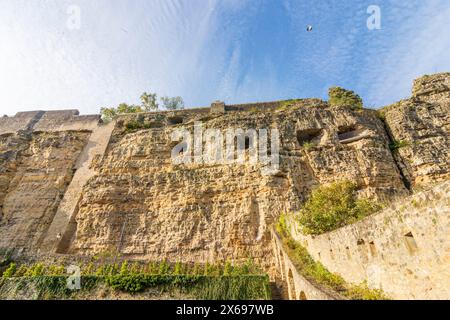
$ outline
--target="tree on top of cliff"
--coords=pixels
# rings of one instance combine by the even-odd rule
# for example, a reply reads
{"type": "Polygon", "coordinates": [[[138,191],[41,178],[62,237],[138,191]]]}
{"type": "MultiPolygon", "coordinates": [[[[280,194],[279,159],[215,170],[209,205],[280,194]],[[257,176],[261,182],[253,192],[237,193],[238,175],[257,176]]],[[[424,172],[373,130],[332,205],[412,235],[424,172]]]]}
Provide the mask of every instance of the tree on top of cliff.
{"type": "Polygon", "coordinates": [[[178,96],[179,97],[171,97],[173,98],[166,97],[162,97],[161,100],[165,109],[168,110],[173,110],[184,109],[184,103],[182,98],[178,96]]]}
{"type": "MultiPolygon", "coordinates": [[[[118,115],[121,114],[133,113],[150,112],[159,110],[159,106],[156,93],[149,93],[145,92],[140,96],[141,105],[129,105],[125,103],[121,103],[118,107],[110,107],[112,108],[102,107],[100,110],[101,117],[104,122],[109,122],[113,119],[118,115]]],[[[184,103],[182,98],[178,96],[179,97],[163,97],[160,99],[165,110],[175,110],[184,109],[184,103]]]]}
{"type": "Polygon", "coordinates": [[[329,97],[328,103],[332,106],[344,106],[353,107],[359,109],[363,109],[363,102],[360,96],[353,91],[349,90],[339,87],[333,87],[329,89],[328,95],[329,97]]]}

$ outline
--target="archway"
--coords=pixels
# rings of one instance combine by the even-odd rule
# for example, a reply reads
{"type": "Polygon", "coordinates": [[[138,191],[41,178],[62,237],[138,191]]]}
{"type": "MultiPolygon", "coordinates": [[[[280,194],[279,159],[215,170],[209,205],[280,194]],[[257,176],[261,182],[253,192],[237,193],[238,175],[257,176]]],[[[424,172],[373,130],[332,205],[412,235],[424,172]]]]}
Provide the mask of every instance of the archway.
{"type": "Polygon", "coordinates": [[[288,271],[287,278],[288,288],[289,300],[296,300],[296,296],[294,279],[293,276],[292,271],[290,268],[288,271]]]}
{"type": "Polygon", "coordinates": [[[305,295],[304,291],[301,291],[298,297],[298,300],[307,300],[306,293],[305,295]]]}

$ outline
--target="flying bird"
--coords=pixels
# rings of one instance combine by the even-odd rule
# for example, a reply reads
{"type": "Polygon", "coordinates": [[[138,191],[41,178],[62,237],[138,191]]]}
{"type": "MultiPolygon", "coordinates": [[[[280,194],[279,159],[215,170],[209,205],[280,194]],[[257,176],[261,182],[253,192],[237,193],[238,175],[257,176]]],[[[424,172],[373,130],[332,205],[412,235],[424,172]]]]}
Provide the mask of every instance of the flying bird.
{"type": "Polygon", "coordinates": [[[313,31],[311,30],[313,29],[311,25],[307,25],[306,31],[309,32],[313,31]]]}

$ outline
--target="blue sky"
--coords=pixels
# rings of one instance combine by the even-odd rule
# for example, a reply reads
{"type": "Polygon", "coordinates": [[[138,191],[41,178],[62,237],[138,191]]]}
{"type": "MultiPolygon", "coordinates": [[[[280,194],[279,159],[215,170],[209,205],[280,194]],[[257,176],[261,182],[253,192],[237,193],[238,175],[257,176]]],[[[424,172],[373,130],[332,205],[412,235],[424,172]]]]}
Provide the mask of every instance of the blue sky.
{"type": "Polygon", "coordinates": [[[450,0],[375,1],[307,0],[120,0],[0,0],[0,113],[12,115],[23,110],[77,108],[83,113],[97,113],[100,107],[117,105],[122,102],[137,103],[142,91],[156,92],[160,95],[183,96],[187,107],[208,106],[213,100],[223,100],[227,103],[236,103],[310,97],[325,98],[329,86],[340,85],[360,93],[367,107],[379,107],[409,96],[413,79],[421,75],[450,70],[450,0]],[[381,30],[369,30],[365,22],[369,16],[366,9],[371,5],[378,5],[381,11],[381,30]],[[68,20],[73,16],[72,5],[80,10],[80,28],[68,28],[68,20]],[[308,24],[313,26],[313,32],[305,32],[308,24]]]}

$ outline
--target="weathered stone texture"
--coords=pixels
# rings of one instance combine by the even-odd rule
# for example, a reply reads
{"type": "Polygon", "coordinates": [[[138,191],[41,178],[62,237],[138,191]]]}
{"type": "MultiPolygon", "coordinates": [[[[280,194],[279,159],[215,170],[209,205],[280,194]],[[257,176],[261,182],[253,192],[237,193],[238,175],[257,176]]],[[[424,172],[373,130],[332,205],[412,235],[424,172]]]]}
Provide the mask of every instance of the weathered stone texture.
{"type": "Polygon", "coordinates": [[[450,72],[436,75],[423,77],[414,81],[413,97],[388,107],[384,108],[387,126],[394,140],[404,145],[394,152],[403,173],[410,183],[412,187],[416,187],[448,179],[450,175],[450,158],[449,154],[450,146],[450,72]]]}
{"type": "MultiPolygon", "coordinates": [[[[375,110],[357,110],[347,107],[334,107],[319,99],[295,100],[239,105],[213,104],[212,108],[206,108],[124,115],[108,126],[99,125],[99,115],[79,116],[77,110],[20,113],[13,117],[0,118],[0,247],[21,247],[52,252],[90,255],[106,251],[119,252],[128,258],[193,262],[228,260],[237,261],[253,257],[270,272],[275,271],[277,263],[271,247],[269,227],[281,213],[298,211],[314,186],[338,180],[347,179],[357,183],[359,195],[386,202],[392,202],[411,193],[409,186],[415,187],[449,178],[450,122],[449,73],[419,78],[414,84],[413,97],[383,109],[383,121],[375,110]],[[170,157],[177,140],[172,142],[171,135],[175,129],[184,129],[192,133],[199,122],[206,129],[219,129],[223,135],[227,129],[269,129],[269,135],[278,130],[280,138],[279,169],[264,175],[267,164],[260,162],[175,164],[170,157]],[[389,144],[401,147],[390,151],[389,144]]],[[[247,149],[245,159],[251,159],[247,149]]]]}
{"type": "Polygon", "coordinates": [[[17,247],[38,248],[42,237],[52,220],[60,200],[64,194],[66,186],[70,182],[73,172],[73,165],[89,134],[84,132],[64,132],[60,133],[29,133],[21,136],[12,135],[2,139],[1,156],[7,158],[5,164],[0,173],[0,187],[2,194],[2,214],[0,222],[0,247],[17,247]]]}
{"type": "Polygon", "coordinates": [[[372,111],[356,111],[343,108],[330,108],[319,100],[298,101],[288,108],[271,111],[246,111],[207,115],[196,113],[177,118],[170,114],[152,114],[120,117],[112,135],[107,152],[95,167],[99,173],[89,181],[84,189],[77,216],[77,231],[69,252],[93,254],[104,251],[117,251],[136,258],[192,261],[243,260],[250,256],[269,267],[274,265],[268,241],[270,237],[267,226],[273,223],[281,212],[298,210],[309,192],[314,185],[344,178],[357,182],[362,193],[384,199],[407,194],[388,146],[388,139],[381,122],[372,111]],[[261,173],[262,164],[200,164],[174,165],[171,160],[172,141],[171,134],[174,129],[182,127],[191,131],[196,120],[202,121],[204,129],[217,128],[223,132],[229,127],[247,129],[278,128],[281,137],[280,168],[274,174],[266,176],[261,173]],[[127,130],[128,124],[137,121],[157,128],[136,130],[127,130]],[[313,144],[309,149],[303,145],[305,138],[313,144]]]}
{"type": "Polygon", "coordinates": [[[292,236],[305,246],[314,259],[321,262],[331,271],[341,275],[344,279],[352,283],[359,284],[366,281],[371,288],[381,289],[393,299],[448,299],[450,260],[448,253],[450,249],[449,234],[450,200],[450,182],[446,181],[430,190],[421,192],[391,206],[382,211],[359,222],[319,236],[308,236],[302,235],[292,216],[288,220],[292,236]]]}

